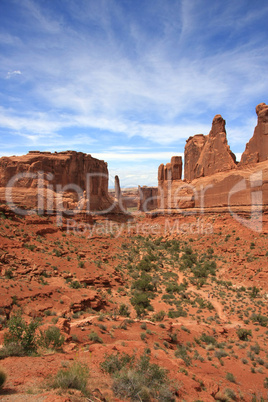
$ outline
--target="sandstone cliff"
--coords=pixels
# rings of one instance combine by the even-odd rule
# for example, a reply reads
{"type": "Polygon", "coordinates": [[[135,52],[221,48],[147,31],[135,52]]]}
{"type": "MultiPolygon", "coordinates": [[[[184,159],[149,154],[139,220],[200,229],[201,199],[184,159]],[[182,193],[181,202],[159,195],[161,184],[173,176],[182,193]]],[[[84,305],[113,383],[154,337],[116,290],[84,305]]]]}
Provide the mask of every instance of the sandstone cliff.
{"type": "Polygon", "coordinates": [[[254,131],[253,137],[250,140],[246,145],[246,149],[242,155],[240,165],[243,165],[251,163],[256,163],[264,161],[268,159],[268,106],[264,102],[256,106],[256,113],[258,117],[258,121],[254,131]]]}
{"type": "Polygon", "coordinates": [[[156,187],[149,187],[145,186],[141,187],[139,185],[138,190],[139,195],[138,210],[140,211],[147,212],[156,209],[158,206],[158,188],[156,187]]]}
{"type": "Polygon", "coordinates": [[[210,133],[204,138],[195,136],[185,145],[185,164],[186,170],[185,179],[190,181],[196,178],[210,175],[217,172],[226,171],[236,168],[236,161],[235,156],[231,151],[227,143],[225,125],[225,121],[221,115],[216,115],[213,120],[210,133]],[[198,153],[199,155],[197,160],[198,153]]]}
{"type": "Polygon", "coordinates": [[[214,117],[209,135],[205,136],[201,134],[188,138],[185,148],[185,174],[184,181],[180,180],[181,176],[173,174],[173,163],[168,163],[165,167],[162,163],[159,167],[158,174],[158,208],[175,212],[185,209],[197,208],[201,211],[217,208],[237,208],[251,210],[255,208],[263,210],[267,210],[268,197],[268,106],[263,103],[256,107],[258,118],[258,123],[242,157],[241,163],[237,164],[234,156],[227,143],[224,119],[219,114],[214,117]]]}
{"type": "Polygon", "coordinates": [[[44,209],[54,210],[61,203],[63,208],[71,209],[76,208],[79,202],[84,210],[87,206],[90,211],[97,211],[109,209],[114,203],[108,194],[108,169],[106,163],[81,152],[69,151],[57,153],[31,151],[27,155],[21,156],[4,157],[0,158],[0,202],[8,202],[7,197],[12,198],[12,202],[17,205],[22,206],[26,209],[32,208],[36,208],[38,201],[44,209]]]}
{"type": "Polygon", "coordinates": [[[197,134],[197,135],[189,137],[189,138],[186,142],[184,156],[184,179],[188,181],[192,181],[195,177],[195,168],[198,161],[203,148],[208,137],[202,134],[197,134]]]}

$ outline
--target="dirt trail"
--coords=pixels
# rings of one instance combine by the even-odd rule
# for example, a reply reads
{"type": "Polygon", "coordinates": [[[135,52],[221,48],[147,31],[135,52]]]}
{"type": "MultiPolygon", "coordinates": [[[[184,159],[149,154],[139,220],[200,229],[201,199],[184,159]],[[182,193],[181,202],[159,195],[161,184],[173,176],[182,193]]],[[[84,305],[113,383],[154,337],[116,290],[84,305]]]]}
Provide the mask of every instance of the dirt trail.
{"type": "Polygon", "coordinates": [[[204,290],[197,289],[193,286],[192,286],[188,288],[188,290],[198,294],[204,298],[204,299],[209,301],[214,307],[220,319],[221,320],[225,322],[228,320],[226,314],[224,313],[222,304],[215,298],[215,295],[212,299],[210,292],[202,291],[204,290]],[[210,293],[210,298],[208,298],[209,296],[210,293]]]}

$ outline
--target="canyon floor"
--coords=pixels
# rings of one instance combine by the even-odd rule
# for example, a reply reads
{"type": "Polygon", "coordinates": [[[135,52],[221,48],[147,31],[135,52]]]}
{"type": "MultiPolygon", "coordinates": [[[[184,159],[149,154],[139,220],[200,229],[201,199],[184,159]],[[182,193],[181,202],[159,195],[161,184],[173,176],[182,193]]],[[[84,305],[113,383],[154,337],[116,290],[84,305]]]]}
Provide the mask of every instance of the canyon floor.
{"type": "MultiPolygon", "coordinates": [[[[2,205],[0,211],[0,346],[0,370],[6,372],[6,381],[0,391],[0,401],[122,401],[127,400],[196,401],[268,401],[268,321],[267,314],[268,280],[268,215],[263,215],[262,229],[258,232],[239,222],[227,213],[157,216],[135,213],[131,216],[93,216],[94,224],[84,222],[82,218],[65,218],[59,223],[54,216],[17,216],[2,205]],[[49,328],[59,327],[65,341],[60,347],[47,343],[46,347],[39,344],[29,353],[4,352],[8,335],[12,328],[9,321],[15,316],[22,320],[27,328],[34,322],[38,323],[35,333],[36,339],[49,328]],[[52,384],[59,371],[63,372],[77,366],[81,376],[86,373],[86,389],[61,388],[52,384]]],[[[243,222],[250,221],[243,215],[243,222]]]]}

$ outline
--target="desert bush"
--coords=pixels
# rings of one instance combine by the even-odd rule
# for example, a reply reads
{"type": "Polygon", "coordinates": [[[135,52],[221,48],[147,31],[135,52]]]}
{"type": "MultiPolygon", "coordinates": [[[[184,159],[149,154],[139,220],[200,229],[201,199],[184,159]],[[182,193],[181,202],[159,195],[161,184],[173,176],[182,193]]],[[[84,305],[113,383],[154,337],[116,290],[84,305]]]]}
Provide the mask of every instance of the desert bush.
{"type": "Polygon", "coordinates": [[[152,318],[153,321],[161,321],[163,320],[165,316],[165,312],[162,310],[158,312],[153,315],[152,318]]]}
{"type": "Polygon", "coordinates": [[[224,392],[227,397],[230,398],[227,400],[231,400],[229,399],[236,401],[237,399],[236,395],[234,391],[235,390],[233,390],[229,388],[225,388],[224,392]]]}
{"type": "Polygon", "coordinates": [[[200,338],[200,342],[201,341],[207,344],[208,345],[210,344],[215,345],[216,343],[216,339],[212,336],[208,335],[204,333],[200,336],[199,340],[200,338]]]}
{"type": "Polygon", "coordinates": [[[101,364],[101,367],[113,375],[114,380],[113,382],[112,389],[116,396],[124,400],[129,399],[133,401],[148,401],[152,400],[165,401],[175,401],[174,396],[170,389],[170,385],[167,374],[167,371],[155,364],[150,364],[150,357],[148,354],[142,356],[136,361],[128,355],[127,360],[125,358],[123,366],[119,369],[117,363],[121,363],[121,357],[117,356],[115,365],[110,371],[110,365],[108,365],[108,371],[103,364],[106,362],[101,364]]]}
{"type": "Polygon", "coordinates": [[[153,291],[154,289],[154,287],[151,282],[152,282],[152,280],[151,276],[143,272],[142,271],[140,278],[137,280],[132,284],[132,288],[135,289],[142,291],[153,291]]]}
{"type": "Polygon", "coordinates": [[[247,341],[249,336],[252,336],[252,334],[251,330],[250,330],[243,328],[239,328],[236,332],[238,336],[239,339],[243,341],[247,341]]]}
{"type": "Polygon", "coordinates": [[[11,342],[6,344],[0,349],[0,359],[3,358],[11,356],[25,356],[26,353],[23,347],[19,343],[15,342],[11,342]]]}
{"type": "Polygon", "coordinates": [[[54,377],[54,378],[49,381],[49,385],[51,388],[72,389],[76,389],[81,391],[85,395],[88,393],[87,388],[87,382],[89,374],[89,371],[87,366],[79,362],[74,362],[73,364],[65,369],[60,369],[54,377]]]}
{"type": "Polygon", "coordinates": [[[168,317],[173,318],[181,317],[185,317],[187,316],[187,312],[185,310],[184,311],[182,307],[178,307],[177,310],[170,310],[168,313],[168,317]]]}
{"type": "Polygon", "coordinates": [[[44,331],[40,331],[40,337],[38,341],[39,345],[44,347],[48,349],[48,348],[53,349],[58,349],[63,345],[64,341],[64,336],[60,334],[60,330],[59,328],[54,326],[50,326],[44,331]]]}
{"type": "Polygon", "coordinates": [[[134,357],[124,353],[120,355],[118,352],[116,355],[106,355],[106,357],[104,361],[100,364],[101,368],[106,372],[110,374],[113,374],[119,371],[124,367],[127,365],[130,367],[132,366],[135,359],[134,357]]]}
{"type": "Polygon", "coordinates": [[[6,376],[7,378],[5,371],[3,371],[0,367],[0,389],[2,388],[6,380],[6,376]]]}
{"type": "Polygon", "coordinates": [[[235,383],[236,382],[235,378],[233,374],[229,372],[227,372],[226,375],[226,379],[231,382],[235,383]]]}
{"type": "Polygon", "coordinates": [[[220,349],[216,351],[215,352],[215,358],[216,356],[219,360],[220,359],[224,357],[228,356],[228,353],[223,350],[224,349],[220,349]]]}
{"type": "Polygon", "coordinates": [[[177,350],[175,352],[175,357],[180,358],[185,362],[186,366],[190,366],[191,364],[191,359],[187,352],[187,350],[185,346],[181,345],[177,345],[177,350]]]}
{"type": "Polygon", "coordinates": [[[36,331],[40,323],[38,320],[32,320],[28,325],[23,319],[20,311],[13,314],[7,323],[8,329],[9,330],[4,336],[4,347],[8,347],[8,345],[13,344],[12,350],[15,350],[14,344],[18,344],[18,350],[22,350],[27,354],[35,351],[37,347],[37,342],[36,331]]]}
{"type": "Polygon", "coordinates": [[[129,306],[125,304],[121,303],[123,304],[120,304],[119,311],[119,315],[127,317],[131,316],[130,315],[129,306]]]}
{"type": "Polygon", "coordinates": [[[250,348],[251,351],[258,355],[259,354],[261,349],[259,344],[256,342],[255,345],[251,345],[250,348]]]}
{"type": "Polygon", "coordinates": [[[264,316],[260,314],[255,314],[255,313],[251,315],[251,320],[255,322],[258,322],[261,326],[266,327],[268,323],[268,317],[264,316]]]}
{"type": "Polygon", "coordinates": [[[71,281],[69,285],[71,288],[78,289],[82,287],[82,285],[79,281],[75,280],[76,281],[71,281]]]}
{"type": "Polygon", "coordinates": [[[145,314],[145,310],[150,306],[150,301],[147,293],[142,293],[136,292],[131,299],[131,303],[134,307],[136,311],[138,317],[143,316],[141,315],[145,314]]]}
{"type": "Polygon", "coordinates": [[[88,336],[89,340],[93,341],[95,343],[103,343],[103,341],[96,332],[93,331],[92,330],[88,336]]]}

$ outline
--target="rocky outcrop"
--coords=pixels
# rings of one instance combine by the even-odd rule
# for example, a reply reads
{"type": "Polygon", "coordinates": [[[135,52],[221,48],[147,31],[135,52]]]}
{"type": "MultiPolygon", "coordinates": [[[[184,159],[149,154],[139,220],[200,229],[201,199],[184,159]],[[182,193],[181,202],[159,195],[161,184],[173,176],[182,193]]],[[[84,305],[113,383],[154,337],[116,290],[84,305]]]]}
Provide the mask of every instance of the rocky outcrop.
{"type": "Polygon", "coordinates": [[[186,142],[184,154],[184,179],[187,181],[192,181],[195,177],[195,168],[201,154],[203,148],[208,137],[202,134],[197,134],[197,135],[189,137],[189,138],[186,142]]]}
{"type": "Polygon", "coordinates": [[[158,206],[158,201],[157,203],[158,195],[158,188],[156,187],[145,187],[147,186],[140,187],[139,185],[138,189],[139,197],[138,210],[140,211],[147,212],[156,209],[158,206]]]}
{"type": "Polygon", "coordinates": [[[180,180],[182,175],[182,157],[180,156],[174,156],[171,158],[171,162],[166,164],[166,165],[162,164],[159,166],[158,173],[158,182],[162,183],[163,182],[167,180],[172,180],[170,181],[176,180],[180,180]]]}
{"type": "Polygon", "coordinates": [[[258,117],[258,121],[254,131],[253,137],[250,140],[246,145],[246,148],[241,158],[240,166],[248,164],[261,162],[268,159],[268,106],[264,103],[260,103],[256,108],[256,113],[258,117]]]}
{"type": "Polygon", "coordinates": [[[25,209],[38,207],[46,211],[52,211],[56,208],[73,209],[79,205],[83,210],[96,211],[106,210],[112,207],[113,203],[112,199],[108,196],[108,172],[107,163],[94,158],[90,155],[81,152],[69,151],[57,153],[31,151],[27,155],[21,156],[4,157],[0,158],[0,202],[10,202],[10,198],[15,205],[24,206],[25,209]]]}
{"type": "Polygon", "coordinates": [[[181,180],[182,172],[182,156],[173,156],[170,163],[165,164],[167,165],[160,164],[158,171],[158,208],[164,209],[171,208],[180,208],[183,204],[184,208],[188,207],[192,207],[192,203],[187,194],[185,199],[183,199],[182,194],[185,194],[185,183],[181,180]],[[176,199],[174,204],[174,197],[169,196],[175,192],[176,194],[176,199]]]}
{"type": "Polygon", "coordinates": [[[216,115],[213,120],[211,130],[205,141],[199,157],[197,162],[194,168],[194,178],[204,177],[219,172],[231,170],[236,168],[236,160],[235,156],[231,151],[227,143],[226,133],[225,128],[225,121],[221,115],[216,115]]]}
{"type": "Polygon", "coordinates": [[[200,134],[189,138],[185,147],[185,175],[184,180],[180,180],[174,173],[173,164],[160,165],[158,172],[158,209],[179,212],[184,209],[197,208],[200,212],[214,208],[226,208],[230,211],[233,208],[257,212],[265,209],[268,202],[268,151],[267,147],[268,129],[268,106],[264,104],[259,104],[256,109],[258,117],[258,123],[253,136],[247,145],[240,164],[236,164],[235,158],[227,143],[224,119],[219,114],[214,117],[210,133],[206,136],[200,134]]]}

